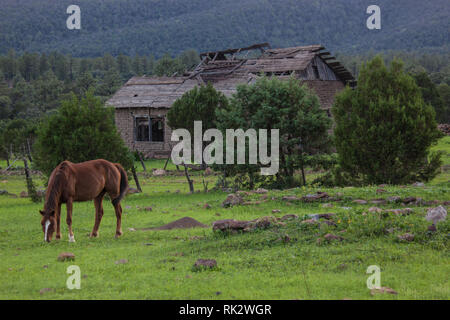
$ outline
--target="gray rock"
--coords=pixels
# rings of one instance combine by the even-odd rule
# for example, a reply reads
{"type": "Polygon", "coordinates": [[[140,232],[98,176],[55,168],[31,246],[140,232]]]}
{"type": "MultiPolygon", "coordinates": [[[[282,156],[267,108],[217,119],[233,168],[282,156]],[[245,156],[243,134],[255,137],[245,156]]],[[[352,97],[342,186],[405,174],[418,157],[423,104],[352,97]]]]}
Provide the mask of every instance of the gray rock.
{"type": "Polygon", "coordinates": [[[447,216],[447,212],[445,208],[444,207],[440,205],[440,206],[433,208],[428,209],[426,217],[426,220],[429,221],[433,222],[433,224],[437,224],[436,223],[441,221],[445,221],[447,216]]]}

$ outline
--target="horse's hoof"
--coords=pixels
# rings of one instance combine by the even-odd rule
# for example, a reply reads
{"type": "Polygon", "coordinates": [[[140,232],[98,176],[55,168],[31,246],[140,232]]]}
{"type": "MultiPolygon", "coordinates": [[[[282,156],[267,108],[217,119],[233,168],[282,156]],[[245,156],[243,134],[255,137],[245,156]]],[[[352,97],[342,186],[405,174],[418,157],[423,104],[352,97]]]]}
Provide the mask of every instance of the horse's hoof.
{"type": "Polygon", "coordinates": [[[71,237],[69,234],[69,242],[72,243],[76,242],[73,235],[71,237]]]}
{"type": "Polygon", "coordinates": [[[91,233],[89,237],[92,238],[97,238],[98,237],[98,233],[93,234],[95,233],[91,233]]]}
{"type": "Polygon", "coordinates": [[[118,233],[120,232],[116,232],[115,238],[119,238],[123,233],[122,232],[118,233]]]}
{"type": "Polygon", "coordinates": [[[61,238],[61,235],[56,235],[55,239],[58,240],[62,239],[61,238]]]}

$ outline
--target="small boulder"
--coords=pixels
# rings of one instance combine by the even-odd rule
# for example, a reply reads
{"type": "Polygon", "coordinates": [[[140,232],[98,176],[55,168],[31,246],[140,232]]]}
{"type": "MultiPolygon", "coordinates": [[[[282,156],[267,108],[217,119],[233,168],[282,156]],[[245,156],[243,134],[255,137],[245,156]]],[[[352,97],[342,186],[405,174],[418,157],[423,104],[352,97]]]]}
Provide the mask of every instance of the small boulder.
{"type": "Polygon", "coordinates": [[[337,240],[342,241],[344,238],[340,236],[337,236],[329,233],[324,236],[325,240],[330,241],[337,240]]]}
{"type": "Polygon", "coordinates": [[[301,199],[296,197],[297,196],[283,196],[282,199],[284,201],[290,202],[294,201],[298,201],[301,199]]]}
{"type": "Polygon", "coordinates": [[[387,201],[391,203],[396,203],[401,201],[402,200],[401,197],[397,196],[391,196],[387,198],[387,201]]]}
{"type": "Polygon", "coordinates": [[[135,188],[128,188],[127,193],[128,194],[133,194],[140,193],[138,192],[140,191],[135,188]]]}
{"type": "Polygon", "coordinates": [[[371,295],[386,293],[397,295],[398,293],[394,290],[388,287],[377,287],[379,288],[375,288],[371,289],[371,295]]]}
{"type": "Polygon", "coordinates": [[[166,171],[163,169],[155,169],[157,170],[153,170],[152,175],[155,176],[162,176],[166,175],[166,171]]]}
{"type": "Polygon", "coordinates": [[[417,199],[416,197],[410,196],[411,197],[406,197],[402,199],[402,201],[404,204],[408,204],[416,201],[417,199]]]}
{"type": "Polygon", "coordinates": [[[28,197],[28,193],[26,191],[22,191],[19,196],[22,198],[27,198],[28,197]]]}
{"type": "Polygon", "coordinates": [[[240,205],[244,202],[242,197],[240,195],[234,194],[229,194],[222,204],[222,207],[231,207],[236,205],[240,205]]]}
{"type": "Polygon", "coordinates": [[[414,240],[414,235],[409,233],[406,233],[402,235],[398,235],[398,239],[402,241],[406,241],[410,242],[414,240]]]}
{"type": "Polygon", "coordinates": [[[288,215],[284,215],[281,219],[281,221],[291,220],[294,219],[298,219],[298,215],[294,214],[286,214],[288,215]]]}
{"type": "Polygon", "coordinates": [[[206,202],[203,206],[204,209],[210,209],[211,207],[212,206],[207,203],[206,202]]]}
{"type": "Polygon", "coordinates": [[[127,264],[128,262],[128,260],[126,259],[121,259],[116,261],[115,260],[115,264],[127,264]]]}
{"type": "Polygon", "coordinates": [[[414,187],[425,187],[425,184],[421,182],[415,182],[415,183],[411,185],[414,187]]]}
{"type": "Polygon", "coordinates": [[[198,270],[205,269],[212,269],[217,267],[217,261],[213,259],[198,259],[195,263],[193,267],[198,270]]]}
{"type": "Polygon", "coordinates": [[[58,261],[62,261],[60,262],[67,261],[71,261],[75,260],[75,255],[73,253],[67,252],[63,252],[58,255],[58,261]]]}
{"type": "Polygon", "coordinates": [[[273,208],[272,213],[279,213],[282,211],[279,209],[274,209],[273,208]]]}
{"type": "Polygon", "coordinates": [[[243,230],[251,223],[248,221],[240,221],[232,219],[227,219],[223,220],[219,220],[212,223],[213,231],[238,231],[243,230]]]}
{"type": "Polygon", "coordinates": [[[253,192],[259,194],[264,194],[268,193],[268,190],[263,188],[259,188],[253,192]]]}
{"type": "Polygon", "coordinates": [[[368,203],[366,200],[361,199],[357,199],[355,200],[354,200],[351,202],[356,203],[362,205],[364,205],[368,203]]]}
{"type": "Polygon", "coordinates": [[[444,207],[440,205],[440,206],[433,208],[428,209],[427,211],[426,220],[432,222],[435,224],[442,221],[445,221],[447,216],[447,211],[444,207]]]}
{"type": "Polygon", "coordinates": [[[371,213],[374,212],[379,213],[383,212],[381,211],[383,210],[377,207],[371,207],[367,210],[371,213]]]}

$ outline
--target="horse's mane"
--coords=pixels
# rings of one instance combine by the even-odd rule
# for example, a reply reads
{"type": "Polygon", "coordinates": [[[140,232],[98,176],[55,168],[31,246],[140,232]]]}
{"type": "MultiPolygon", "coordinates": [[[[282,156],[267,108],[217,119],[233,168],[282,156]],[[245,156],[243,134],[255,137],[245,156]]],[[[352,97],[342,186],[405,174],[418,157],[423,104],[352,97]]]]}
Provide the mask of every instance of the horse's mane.
{"type": "Polygon", "coordinates": [[[62,162],[53,172],[50,177],[46,197],[45,206],[44,206],[47,211],[55,210],[57,205],[58,205],[58,201],[66,181],[66,168],[68,168],[68,162],[62,162]]]}

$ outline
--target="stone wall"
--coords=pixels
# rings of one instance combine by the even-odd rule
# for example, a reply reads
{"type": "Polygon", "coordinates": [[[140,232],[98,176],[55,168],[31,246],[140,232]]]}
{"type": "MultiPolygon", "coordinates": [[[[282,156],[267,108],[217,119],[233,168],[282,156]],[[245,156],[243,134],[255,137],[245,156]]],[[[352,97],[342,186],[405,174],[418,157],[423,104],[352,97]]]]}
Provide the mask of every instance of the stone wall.
{"type": "Polygon", "coordinates": [[[121,136],[130,150],[138,150],[144,153],[146,158],[165,158],[170,154],[171,146],[171,137],[172,131],[167,124],[167,117],[166,117],[168,109],[144,108],[115,108],[115,123],[121,136]],[[138,117],[140,116],[145,116],[163,118],[164,120],[164,142],[134,141],[134,117],[138,117]]]}
{"type": "Polygon", "coordinates": [[[334,102],[335,96],[336,94],[345,88],[344,82],[338,81],[331,81],[313,80],[304,81],[309,88],[313,89],[316,94],[318,95],[322,109],[330,110],[334,102]]]}

